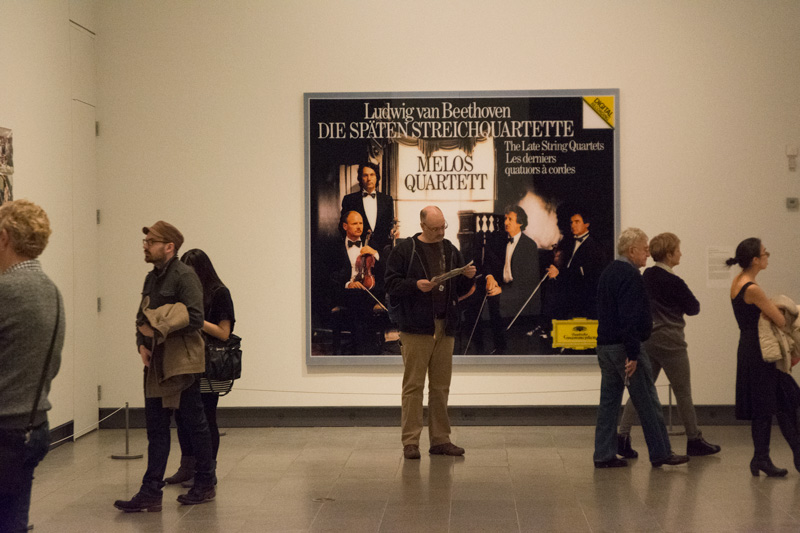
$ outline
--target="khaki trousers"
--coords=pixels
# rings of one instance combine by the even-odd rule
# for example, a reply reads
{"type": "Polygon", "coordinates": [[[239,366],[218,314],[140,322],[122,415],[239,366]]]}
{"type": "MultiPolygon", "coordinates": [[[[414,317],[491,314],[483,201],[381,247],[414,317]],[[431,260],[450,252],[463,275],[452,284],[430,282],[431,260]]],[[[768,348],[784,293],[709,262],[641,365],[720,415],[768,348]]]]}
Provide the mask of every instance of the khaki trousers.
{"type": "Polygon", "coordinates": [[[452,362],[454,343],[454,337],[445,335],[445,319],[435,319],[435,335],[425,335],[400,333],[401,347],[405,370],[403,379],[402,396],[402,415],[401,420],[403,445],[419,445],[423,424],[423,394],[426,376],[429,380],[429,427],[430,445],[434,446],[450,442],[450,434],[451,430],[447,408],[452,371],[452,362]]]}

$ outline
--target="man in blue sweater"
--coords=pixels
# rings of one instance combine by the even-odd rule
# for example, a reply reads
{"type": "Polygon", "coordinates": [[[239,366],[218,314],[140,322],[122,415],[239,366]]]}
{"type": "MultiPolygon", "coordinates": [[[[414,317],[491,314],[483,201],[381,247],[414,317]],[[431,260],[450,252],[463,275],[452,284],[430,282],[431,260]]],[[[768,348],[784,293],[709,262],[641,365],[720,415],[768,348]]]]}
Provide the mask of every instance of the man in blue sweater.
{"type": "Polygon", "coordinates": [[[668,434],[663,418],[662,409],[652,378],[650,363],[641,343],[649,338],[652,328],[652,319],[648,297],[639,269],[645,266],[649,254],[648,237],[639,228],[628,228],[620,235],[617,246],[618,258],[606,267],[599,279],[597,297],[598,323],[597,355],[602,377],[600,404],[598,409],[595,439],[594,463],[596,468],[625,467],[628,461],[617,457],[617,444],[616,425],[624,389],[627,386],[634,405],[639,414],[653,467],[687,463],[690,457],[677,455],[672,452],[668,434]]]}

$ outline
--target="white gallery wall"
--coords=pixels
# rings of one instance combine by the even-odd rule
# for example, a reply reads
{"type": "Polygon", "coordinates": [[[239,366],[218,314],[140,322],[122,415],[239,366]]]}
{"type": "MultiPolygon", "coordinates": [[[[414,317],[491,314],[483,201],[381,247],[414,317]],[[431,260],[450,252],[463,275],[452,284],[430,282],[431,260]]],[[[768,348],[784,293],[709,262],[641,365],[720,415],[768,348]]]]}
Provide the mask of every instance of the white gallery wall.
{"type": "MultiPolygon", "coordinates": [[[[399,405],[401,367],[305,367],[305,212],[303,126],[303,92],[516,90],[620,88],[621,224],[640,226],[650,235],[670,230],[681,237],[684,257],[677,271],[701,299],[701,314],[687,323],[696,404],[733,404],[737,331],[726,289],[706,286],[706,254],[708,246],[734,246],[745,237],[761,236],[772,255],[769,269],[758,278],[768,294],[784,293],[800,302],[800,213],[785,210],[785,197],[800,196],[800,172],[789,172],[785,145],[800,146],[800,31],[800,3],[793,0],[765,2],[616,1],[378,2],[356,1],[150,1],[100,2],[96,42],[100,136],[97,140],[98,201],[102,217],[99,232],[99,292],[103,302],[98,331],[101,407],[142,406],[141,364],[134,346],[134,315],[148,265],[143,262],[141,227],[162,218],[178,226],[186,236],[184,251],[197,246],[208,253],[235,300],[238,333],[244,338],[244,376],[220,406],[290,406],[399,405]]],[[[596,366],[456,366],[451,405],[590,405],[598,402],[599,374],[596,366]]],[[[27,186],[55,216],[70,217],[58,199],[72,192],[65,176],[56,170],[60,133],[43,133],[50,149],[29,149],[18,133],[31,124],[7,124],[16,107],[0,99],[0,126],[14,127],[18,170],[36,164],[40,181],[27,186]]],[[[27,62],[56,85],[70,79],[20,43],[9,79],[12,101],[54,100],[41,90],[27,62]]],[[[57,112],[27,110],[24,117],[38,128],[51,130],[69,119],[69,106],[57,112]]],[[[0,9],[19,11],[60,9],[64,2],[26,3],[0,0],[0,9]]],[[[48,257],[66,274],[72,267],[69,252],[55,253],[61,244],[54,241],[48,257]]],[[[46,40],[56,37],[44,21],[29,28],[46,40]]]]}
{"type": "MultiPolygon", "coordinates": [[[[94,72],[94,35],[88,28],[94,28],[96,21],[91,0],[21,2],[0,0],[0,70],[4,81],[0,99],[0,126],[12,129],[14,137],[14,197],[31,199],[47,210],[53,232],[47,248],[40,258],[45,270],[60,288],[64,299],[67,327],[60,371],[52,386],[50,423],[52,428],[74,420],[74,430],[80,434],[95,428],[98,416],[97,319],[98,273],[96,219],[97,199],[95,137],[96,76],[94,72]]],[[[41,369],[31,367],[30,372],[40,373],[41,369]]]]}

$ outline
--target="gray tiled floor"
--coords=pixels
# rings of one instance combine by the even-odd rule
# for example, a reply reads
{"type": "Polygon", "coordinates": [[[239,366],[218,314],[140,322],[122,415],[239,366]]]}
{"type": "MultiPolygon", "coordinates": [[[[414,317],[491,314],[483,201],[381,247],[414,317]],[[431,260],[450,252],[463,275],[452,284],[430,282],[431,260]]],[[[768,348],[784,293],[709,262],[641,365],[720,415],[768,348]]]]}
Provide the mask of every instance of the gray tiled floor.
{"type": "MultiPolygon", "coordinates": [[[[686,466],[651,469],[640,430],[633,431],[634,444],[644,456],[625,469],[595,470],[592,464],[593,427],[456,427],[452,439],[468,450],[464,459],[425,455],[418,461],[403,461],[398,428],[233,428],[222,438],[218,470],[218,496],[214,502],[198,506],[182,506],[174,500],[185,489],[166,487],[162,513],[123,514],[112,507],[113,499],[130,497],[137,491],[145,462],[111,460],[109,455],[124,453],[124,433],[120,430],[102,430],[55,449],[36,470],[31,517],[36,532],[252,532],[285,531],[387,532],[654,531],[661,532],[800,531],[800,475],[793,468],[784,479],[753,478],[747,469],[752,449],[748,426],[704,428],[707,439],[723,446],[721,455],[694,459],[686,466]]],[[[773,435],[773,459],[777,465],[791,468],[791,453],[776,429],[773,435]]],[[[130,451],[144,453],[147,441],[143,430],[133,430],[130,451]]],[[[672,437],[675,451],[683,451],[685,437],[672,437]]],[[[169,471],[176,469],[178,453],[171,457],[169,471]]]]}

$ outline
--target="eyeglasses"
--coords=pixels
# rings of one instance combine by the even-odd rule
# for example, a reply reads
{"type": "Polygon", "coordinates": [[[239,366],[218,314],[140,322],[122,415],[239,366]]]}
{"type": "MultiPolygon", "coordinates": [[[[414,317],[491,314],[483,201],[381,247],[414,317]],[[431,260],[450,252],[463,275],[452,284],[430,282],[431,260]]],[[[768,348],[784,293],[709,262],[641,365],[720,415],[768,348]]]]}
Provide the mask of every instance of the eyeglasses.
{"type": "Polygon", "coordinates": [[[428,224],[423,223],[428,229],[434,232],[437,232],[446,230],[449,226],[447,222],[442,226],[434,227],[433,227],[426,225],[428,224]]]}
{"type": "Polygon", "coordinates": [[[146,238],[142,240],[144,246],[149,247],[156,243],[166,243],[167,241],[151,239],[146,238]]]}
{"type": "Polygon", "coordinates": [[[770,256],[770,252],[765,251],[764,253],[760,254],[760,257],[765,257],[769,258],[770,256]]]}

